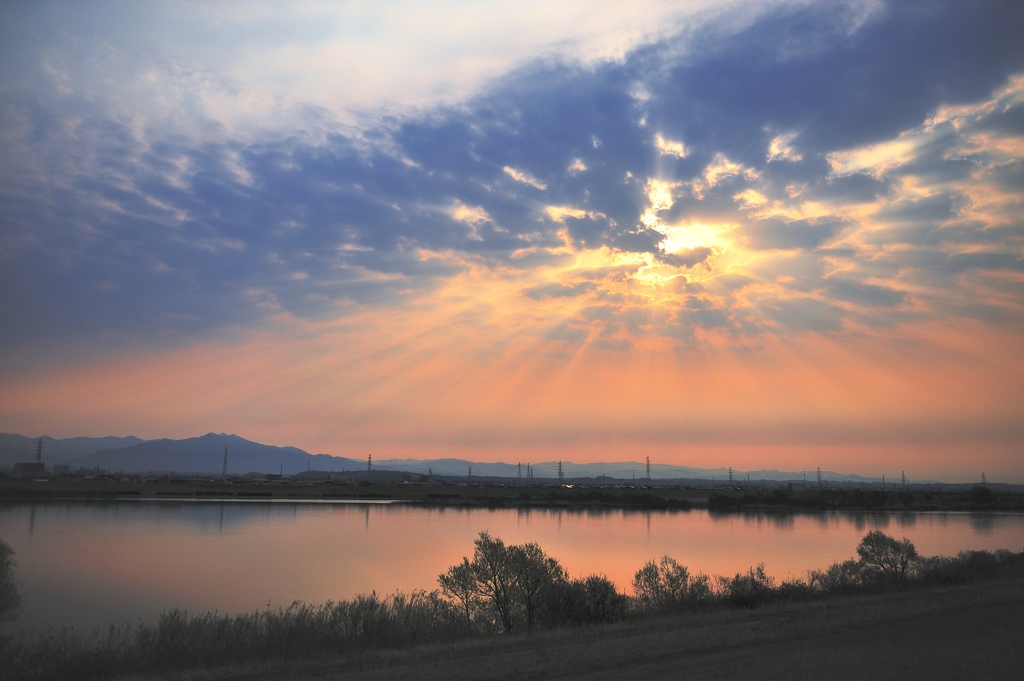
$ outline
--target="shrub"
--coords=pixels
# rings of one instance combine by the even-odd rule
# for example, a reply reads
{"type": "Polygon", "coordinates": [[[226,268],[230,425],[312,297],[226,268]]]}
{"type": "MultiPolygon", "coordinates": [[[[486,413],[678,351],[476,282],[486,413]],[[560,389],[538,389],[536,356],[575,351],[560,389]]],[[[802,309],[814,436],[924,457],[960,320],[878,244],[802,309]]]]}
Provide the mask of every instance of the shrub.
{"type": "Polygon", "coordinates": [[[591,625],[620,621],[626,617],[628,610],[628,598],[616,590],[614,584],[603,575],[591,575],[583,579],[571,579],[556,584],[546,595],[541,613],[541,621],[548,626],[581,625],[591,625]]]}
{"type": "Polygon", "coordinates": [[[809,581],[797,578],[784,581],[776,589],[776,599],[780,601],[805,601],[814,599],[820,596],[820,594],[809,581]]]}
{"type": "Polygon", "coordinates": [[[179,609],[163,613],[155,624],[102,628],[84,635],[69,629],[46,632],[37,638],[9,641],[0,647],[0,666],[14,678],[95,678],[127,671],[146,673],[236,663],[291,659],[307,659],[374,648],[388,648],[460,640],[474,635],[459,609],[435,592],[416,592],[382,597],[372,594],[345,601],[314,605],[295,603],[288,607],[232,616],[205,613],[193,615],[179,609]]]}
{"type": "Polygon", "coordinates": [[[924,583],[941,584],[960,584],[982,579],[989,579],[1001,576],[1015,576],[1024,573],[1024,552],[1018,554],[1005,550],[1000,550],[993,553],[986,551],[962,551],[954,557],[938,556],[920,559],[915,563],[914,577],[924,583]]]}
{"type": "Polygon", "coordinates": [[[14,568],[16,564],[14,558],[14,549],[0,538],[0,620],[14,618],[20,609],[21,597],[18,585],[14,577],[14,568]]]}
{"type": "Polygon", "coordinates": [[[703,573],[699,573],[691,578],[688,591],[687,598],[688,605],[692,608],[699,611],[704,612],[713,604],[714,594],[710,577],[703,573]]]}
{"type": "Polygon", "coordinates": [[[772,602],[776,598],[775,580],[766,573],[765,564],[762,563],[755,567],[751,567],[746,574],[738,573],[732,578],[720,578],[720,590],[729,603],[738,607],[755,608],[772,602]]]}
{"type": "Polygon", "coordinates": [[[687,568],[666,554],[658,564],[651,560],[635,573],[632,585],[641,608],[648,611],[660,611],[681,610],[686,608],[690,576],[687,568]]]}
{"type": "Polygon", "coordinates": [[[818,589],[829,594],[850,594],[862,588],[863,584],[860,563],[853,560],[849,560],[839,563],[834,563],[823,571],[813,570],[808,572],[808,581],[812,588],[818,589]]]}
{"type": "Polygon", "coordinates": [[[616,589],[614,584],[604,575],[590,575],[582,581],[583,586],[586,597],[585,603],[586,607],[587,623],[602,623],[618,621],[625,617],[628,606],[628,599],[616,589]]]}

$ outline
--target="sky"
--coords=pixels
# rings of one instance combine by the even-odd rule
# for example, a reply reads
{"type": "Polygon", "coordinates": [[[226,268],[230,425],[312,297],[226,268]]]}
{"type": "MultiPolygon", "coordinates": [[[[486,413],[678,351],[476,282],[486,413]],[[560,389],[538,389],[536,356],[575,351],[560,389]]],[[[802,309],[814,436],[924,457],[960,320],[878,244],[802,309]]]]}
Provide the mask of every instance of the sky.
{"type": "Polygon", "coordinates": [[[847,0],[416,2],[41,2],[0,4],[0,431],[29,435],[191,437],[212,431],[353,458],[456,456],[481,461],[640,461],[707,467],[812,469],[924,479],[1024,481],[1024,150],[1024,5],[1017,1],[847,0]]]}

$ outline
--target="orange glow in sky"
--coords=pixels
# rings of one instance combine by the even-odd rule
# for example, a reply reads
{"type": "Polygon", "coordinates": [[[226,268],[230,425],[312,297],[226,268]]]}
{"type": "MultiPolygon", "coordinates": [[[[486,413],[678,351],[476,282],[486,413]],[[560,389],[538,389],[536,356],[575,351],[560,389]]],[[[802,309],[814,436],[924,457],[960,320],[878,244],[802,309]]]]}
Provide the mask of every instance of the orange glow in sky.
{"type": "MultiPolygon", "coordinates": [[[[333,85],[330,96],[309,85],[309,73],[358,52],[347,15],[319,6],[295,17],[248,16],[266,29],[259,74],[245,64],[256,48],[225,16],[206,28],[225,39],[191,51],[207,13],[176,19],[139,7],[131,16],[154,53],[144,54],[109,21],[64,21],[65,41],[40,13],[9,14],[11,67],[0,72],[0,253],[0,432],[56,436],[192,437],[211,431],[347,457],[456,457],[479,461],[655,461],[668,464],[894,475],[905,469],[913,478],[1024,481],[1024,134],[1024,58],[1012,43],[933,46],[935,31],[980,21],[970,37],[1003,35],[1002,4],[971,12],[952,3],[920,17],[853,0],[834,13],[813,2],[770,1],[712,11],[697,1],[648,21],[625,17],[620,5],[601,3],[584,24],[519,17],[508,28],[536,36],[521,55],[492,33],[455,32],[465,60],[416,42],[371,82],[351,74],[352,100],[333,85]]],[[[361,37],[368,45],[407,44],[405,22],[393,34],[361,37]]],[[[97,17],[121,12],[102,2],[97,17]]]]}

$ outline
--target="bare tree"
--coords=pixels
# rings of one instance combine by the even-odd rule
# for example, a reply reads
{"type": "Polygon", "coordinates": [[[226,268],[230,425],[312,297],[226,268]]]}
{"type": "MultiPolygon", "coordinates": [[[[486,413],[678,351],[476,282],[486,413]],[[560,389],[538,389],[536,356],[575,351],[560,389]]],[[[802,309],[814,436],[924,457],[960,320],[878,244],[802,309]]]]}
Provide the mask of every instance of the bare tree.
{"type": "Polygon", "coordinates": [[[866,572],[877,575],[880,579],[898,587],[905,581],[910,565],[918,559],[918,554],[913,544],[905,537],[899,540],[889,536],[878,530],[874,530],[867,533],[861,541],[856,550],[860,558],[860,563],[866,572]]]}
{"type": "Polygon", "coordinates": [[[481,532],[474,544],[474,556],[471,564],[477,583],[477,590],[493,607],[505,632],[513,632],[513,600],[517,584],[512,555],[501,539],[493,538],[486,532],[481,532]]]}
{"type": "Polygon", "coordinates": [[[462,563],[450,567],[447,572],[438,577],[438,581],[445,596],[457,602],[464,613],[468,622],[472,622],[472,617],[479,604],[479,597],[477,591],[477,582],[473,567],[465,556],[462,563]]]}
{"type": "Polygon", "coordinates": [[[520,602],[525,612],[527,629],[532,629],[535,623],[537,610],[545,591],[557,582],[566,581],[567,573],[555,558],[548,556],[535,542],[522,545],[510,547],[516,590],[520,602]]]}
{"type": "Polygon", "coordinates": [[[505,632],[511,632],[524,624],[530,630],[537,624],[539,611],[547,604],[553,587],[567,582],[567,573],[557,560],[549,556],[535,543],[508,546],[500,539],[492,537],[486,532],[481,532],[474,544],[473,560],[464,557],[462,563],[451,567],[437,579],[446,597],[457,602],[469,621],[481,612],[484,604],[488,605],[494,616],[494,620],[505,632]]]}

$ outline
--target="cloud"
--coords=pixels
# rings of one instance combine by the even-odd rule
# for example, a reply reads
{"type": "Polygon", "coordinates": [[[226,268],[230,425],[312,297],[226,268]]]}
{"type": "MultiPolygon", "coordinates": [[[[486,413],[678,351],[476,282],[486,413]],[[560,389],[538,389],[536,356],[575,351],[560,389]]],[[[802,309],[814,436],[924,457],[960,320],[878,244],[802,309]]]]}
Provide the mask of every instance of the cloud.
{"type": "Polygon", "coordinates": [[[792,144],[799,134],[792,132],[785,134],[775,136],[769,143],[767,160],[770,162],[780,160],[795,162],[803,160],[802,156],[794,150],[792,144]]]}
{"type": "Polygon", "coordinates": [[[569,298],[583,295],[595,288],[595,284],[590,282],[582,282],[572,286],[556,283],[548,284],[528,289],[524,292],[526,296],[537,300],[548,298],[569,298]]]}
{"type": "Polygon", "coordinates": [[[687,153],[684,145],[682,142],[667,140],[659,134],[654,137],[654,143],[660,154],[664,155],[673,156],[681,159],[686,157],[687,153]]]}
{"type": "Polygon", "coordinates": [[[838,280],[829,280],[829,284],[826,289],[830,296],[837,299],[874,307],[896,307],[905,300],[905,293],[877,285],[838,280]]]}
{"type": "Polygon", "coordinates": [[[748,246],[756,250],[791,249],[815,249],[836,236],[843,228],[843,222],[837,218],[822,218],[811,220],[794,220],[790,221],[774,218],[755,221],[738,230],[738,235],[744,237],[748,246]]]}
{"type": "Polygon", "coordinates": [[[706,262],[713,254],[712,249],[707,247],[695,247],[697,248],[684,249],[674,252],[664,252],[658,254],[659,260],[677,267],[689,268],[706,262]]]}
{"type": "MultiPolygon", "coordinates": [[[[493,283],[495,300],[535,300],[530,333],[539,337],[558,324],[545,300],[583,306],[600,297],[611,302],[633,347],[668,323],[758,337],[776,330],[835,333],[848,324],[889,324],[892,307],[913,305],[921,316],[955,315],[970,301],[1004,313],[985,317],[1006,325],[1020,318],[1019,292],[1011,287],[1022,260],[1019,208],[1024,129],[1024,51],[1007,28],[1020,17],[1012,3],[986,2],[973,9],[954,3],[827,6],[815,3],[755,13],[742,22],[721,14],[674,34],[652,33],[642,49],[624,49],[611,59],[550,57],[528,61],[485,84],[476,77],[473,95],[348,125],[336,111],[298,107],[293,93],[263,97],[223,76],[224,55],[208,58],[209,69],[192,69],[145,51],[136,61],[124,41],[99,52],[92,39],[106,31],[95,18],[80,42],[36,60],[32,78],[16,78],[8,66],[0,115],[3,231],[0,235],[0,311],[10,322],[7,349],[58,336],[102,342],[185,342],[234,329],[256,329],[282,316],[316,321],[368,310],[382,314],[428,298],[468,273],[493,283]],[[284,112],[291,129],[241,133],[215,116],[222,96],[236,103],[250,96],[254,110],[284,112]],[[129,92],[145,92],[139,107],[113,97],[97,79],[131,73],[129,92]],[[714,307],[690,309],[681,296],[692,287],[723,292],[714,307]],[[177,112],[203,122],[202,135],[187,134],[174,124],[177,112]],[[94,73],[78,79],[87,61],[94,73]],[[133,69],[149,69],[150,83],[133,69]]],[[[264,7],[251,22],[261,23],[277,11],[264,7]]]]}
{"type": "Polygon", "coordinates": [[[547,185],[527,173],[515,169],[508,166],[503,167],[504,172],[518,182],[524,183],[542,191],[547,189],[547,185]]]}

